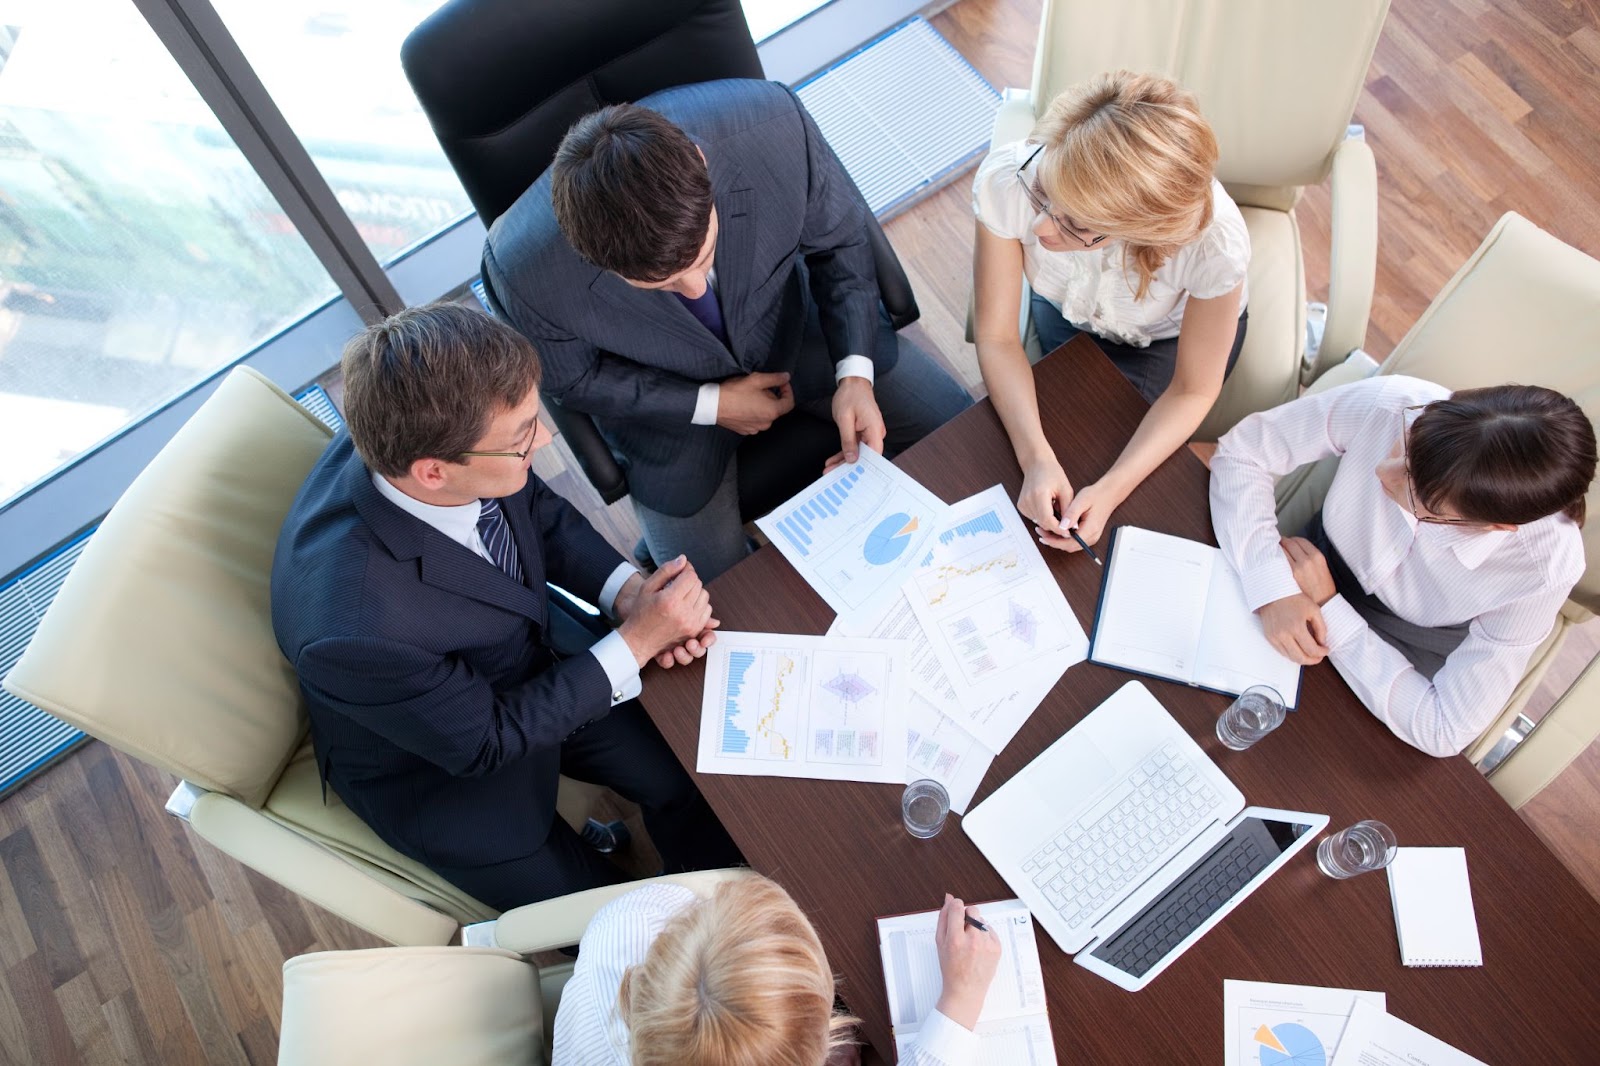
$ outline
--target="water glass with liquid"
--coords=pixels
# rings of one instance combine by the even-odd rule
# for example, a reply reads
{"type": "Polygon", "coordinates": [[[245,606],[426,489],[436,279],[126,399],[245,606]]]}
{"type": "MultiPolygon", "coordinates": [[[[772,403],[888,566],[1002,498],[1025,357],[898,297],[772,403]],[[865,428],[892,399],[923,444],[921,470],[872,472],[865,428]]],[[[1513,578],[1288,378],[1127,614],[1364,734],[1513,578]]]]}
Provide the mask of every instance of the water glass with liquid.
{"type": "Polygon", "coordinates": [[[1393,831],[1384,823],[1373,820],[1363,820],[1324,839],[1318,847],[1317,862],[1323,873],[1332,878],[1344,879],[1385,868],[1393,859],[1397,850],[1397,839],[1393,831]]]}
{"type": "Polygon", "coordinates": [[[942,830],[950,809],[950,800],[947,790],[940,782],[929,779],[920,779],[908,785],[903,793],[902,804],[903,821],[907,832],[915,838],[925,839],[935,836],[942,830]]]}
{"type": "Polygon", "coordinates": [[[1281,696],[1269,686],[1255,685],[1244,690],[1223,713],[1217,722],[1216,731],[1219,741],[1232,750],[1241,751],[1250,747],[1280,725],[1286,717],[1286,709],[1281,696]]]}

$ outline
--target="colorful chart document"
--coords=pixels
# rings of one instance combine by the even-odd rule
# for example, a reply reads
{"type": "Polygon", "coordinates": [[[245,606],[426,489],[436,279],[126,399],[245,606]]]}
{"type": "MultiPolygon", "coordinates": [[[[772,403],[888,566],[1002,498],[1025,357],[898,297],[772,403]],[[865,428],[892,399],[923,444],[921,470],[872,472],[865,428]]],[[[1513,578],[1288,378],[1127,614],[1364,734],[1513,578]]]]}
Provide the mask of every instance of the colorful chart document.
{"type": "Polygon", "coordinates": [[[1381,1013],[1386,1007],[1385,993],[1334,988],[1224,980],[1225,1048],[1224,1066],[1330,1066],[1355,1003],[1361,1000],[1371,1004],[1381,1013]]]}
{"type": "Polygon", "coordinates": [[[1087,658],[1088,639],[1003,487],[996,485],[954,507],[903,590],[946,672],[960,711],[970,716],[961,722],[990,752],[1000,752],[1069,666],[1087,658]],[[995,708],[996,690],[1021,696],[995,708]]]}
{"type": "Polygon", "coordinates": [[[907,784],[920,779],[934,779],[944,785],[950,797],[951,808],[959,814],[965,813],[994,756],[980,745],[974,737],[920,694],[912,690],[908,699],[907,766],[905,778],[907,784]]]}
{"type": "Polygon", "coordinates": [[[1488,1066],[1484,1062],[1460,1051],[1440,1040],[1369,1003],[1358,1002],[1352,1011],[1337,1053],[1330,1061],[1330,1066],[1488,1066]]]}
{"type": "MultiPolygon", "coordinates": [[[[1049,1024],[1042,973],[1032,915],[1019,899],[980,905],[984,921],[1001,941],[1001,958],[975,1029],[981,1043],[977,1062],[986,1066],[1055,1066],[1057,1061],[1049,1024]]],[[[923,1023],[933,1010],[943,986],[935,942],[938,910],[878,919],[878,931],[897,1057],[903,1062],[923,1023]]]]}
{"type": "Polygon", "coordinates": [[[816,591],[838,614],[878,610],[898,593],[948,507],[909,476],[868,448],[861,448],[859,462],[837,467],[768,515],[757,520],[757,526],[816,591]]]}
{"type": "Polygon", "coordinates": [[[906,648],[902,642],[852,638],[722,632],[708,654],[697,765],[699,772],[902,783],[906,780],[907,704],[905,693],[906,648]]]}

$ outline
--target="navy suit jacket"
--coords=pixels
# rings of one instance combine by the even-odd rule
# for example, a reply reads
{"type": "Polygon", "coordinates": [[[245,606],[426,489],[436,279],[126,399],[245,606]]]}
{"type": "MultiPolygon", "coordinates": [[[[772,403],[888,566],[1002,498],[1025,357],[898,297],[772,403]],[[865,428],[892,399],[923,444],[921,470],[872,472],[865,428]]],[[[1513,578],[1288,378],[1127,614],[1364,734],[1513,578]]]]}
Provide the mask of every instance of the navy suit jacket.
{"type": "Polygon", "coordinates": [[[308,476],[280,533],[272,569],[271,606],[277,641],[297,672],[308,706],[313,742],[322,772],[348,806],[397,850],[431,866],[473,867],[525,856],[543,845],[554,816],[561,743],[574,729],[607,713],[611,705],[609,680],[593,654],[561,660],[547,644],[547,579],[593,602],[622,559],[574,508],[536,479],[501,503],[520,553],[525,584],[382,497],[346,433],[338,435],[308,476]]]}
{"type": "Polygon", "coordinates": [[[827,349],[809,358],[870,356],[879,375],[893,368],[897,347],[880,341],[879,290],[867,228],[870,209],[795,94],[776,82],[726,79],[678,87],[647,96],[638,102],[672,120],[701,148],[706,158],[720,227],[714,258],[716,285],[730,344],[725,348],[672,293],[639,289],[583,260],[567,243],[554,218],[547,170],[491,228],[484,251],[483,274],[510,321],[534,343],[543,361],[545,394],[594,418],[604,437],[629,467],[630,491],[642,504],[666,514],[691,516],[708,502],[742,438],[728,429],[691,424],[700,385],[760,371],[792,371],[801,356],[809,293],[817,308],[827,349]]]}

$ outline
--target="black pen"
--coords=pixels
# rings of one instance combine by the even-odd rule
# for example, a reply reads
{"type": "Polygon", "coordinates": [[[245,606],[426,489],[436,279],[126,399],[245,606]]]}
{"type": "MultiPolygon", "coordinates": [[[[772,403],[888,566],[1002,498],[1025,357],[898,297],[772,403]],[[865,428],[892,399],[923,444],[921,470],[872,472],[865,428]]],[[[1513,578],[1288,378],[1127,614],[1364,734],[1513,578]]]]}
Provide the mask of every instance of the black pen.
{"type": "Polygon", "coordinates": [[[984,923],[970,915],[964,915],[965,924],[970,926],[982,932],[989,932],[988,927],[984,923]]]}
{"type": "Polygon", "coordinates": [[[1103,566],[1102,561],[1088,544],[1078,533],[1075,528],[1068,528],[1067,531],[1070,536],[1097,566],[1103,566]]]}

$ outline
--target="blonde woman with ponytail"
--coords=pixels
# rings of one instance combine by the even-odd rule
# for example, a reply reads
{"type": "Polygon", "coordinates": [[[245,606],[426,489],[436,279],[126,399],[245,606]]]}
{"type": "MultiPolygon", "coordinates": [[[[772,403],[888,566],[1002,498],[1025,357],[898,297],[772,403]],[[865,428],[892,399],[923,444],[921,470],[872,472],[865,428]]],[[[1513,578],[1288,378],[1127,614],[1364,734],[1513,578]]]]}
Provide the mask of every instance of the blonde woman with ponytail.
{"type": "MultiPolygon", "coordinates": [[[[781,885],[755,875],[723,884],[707,899],[677,885],[653,884],[617,898],[599,911],[583,936],[574,972],[563,992],[554,1028],[553,1066],[838,1066],[860,1062],[853,1036],[854,1019],[835,1010],[835,980],[813,926],[781,885]]],[[[947,895],[934,936],[944,982],[935,1010],[922,1022],[917,1042],[900,1060],[911,1066],[969,1066],[977,1061],[976,1021],[999,961],[1000,945],[995,933],[969,926],[963,915],[981,919],[980,912],[947,895]]]]}
{"type": "Polygon", "coordinates": [[[1025,475],[1017,506],[1047,546],[1075,552],[1068,528],[1095,544],[1121,500],[1192,435],[1214,403],[1244,341],[1250,245],[1242,214],[1213,176],[1218,146],[1191,93],[1159,76],[1121,71],[1097,76],[1058,95],[1027,139],[993,148],[979,169],[974,183],[976,339],[980,370],[1025,475]],[[1114,464],[1096,482],[1074,489],[1043,434],[1031,371],[1017,326],[1025,278],[1031,291],[1031,314],[1046,354],[1081,332],[1089,333],[1152,407],[1114,464]]]}

